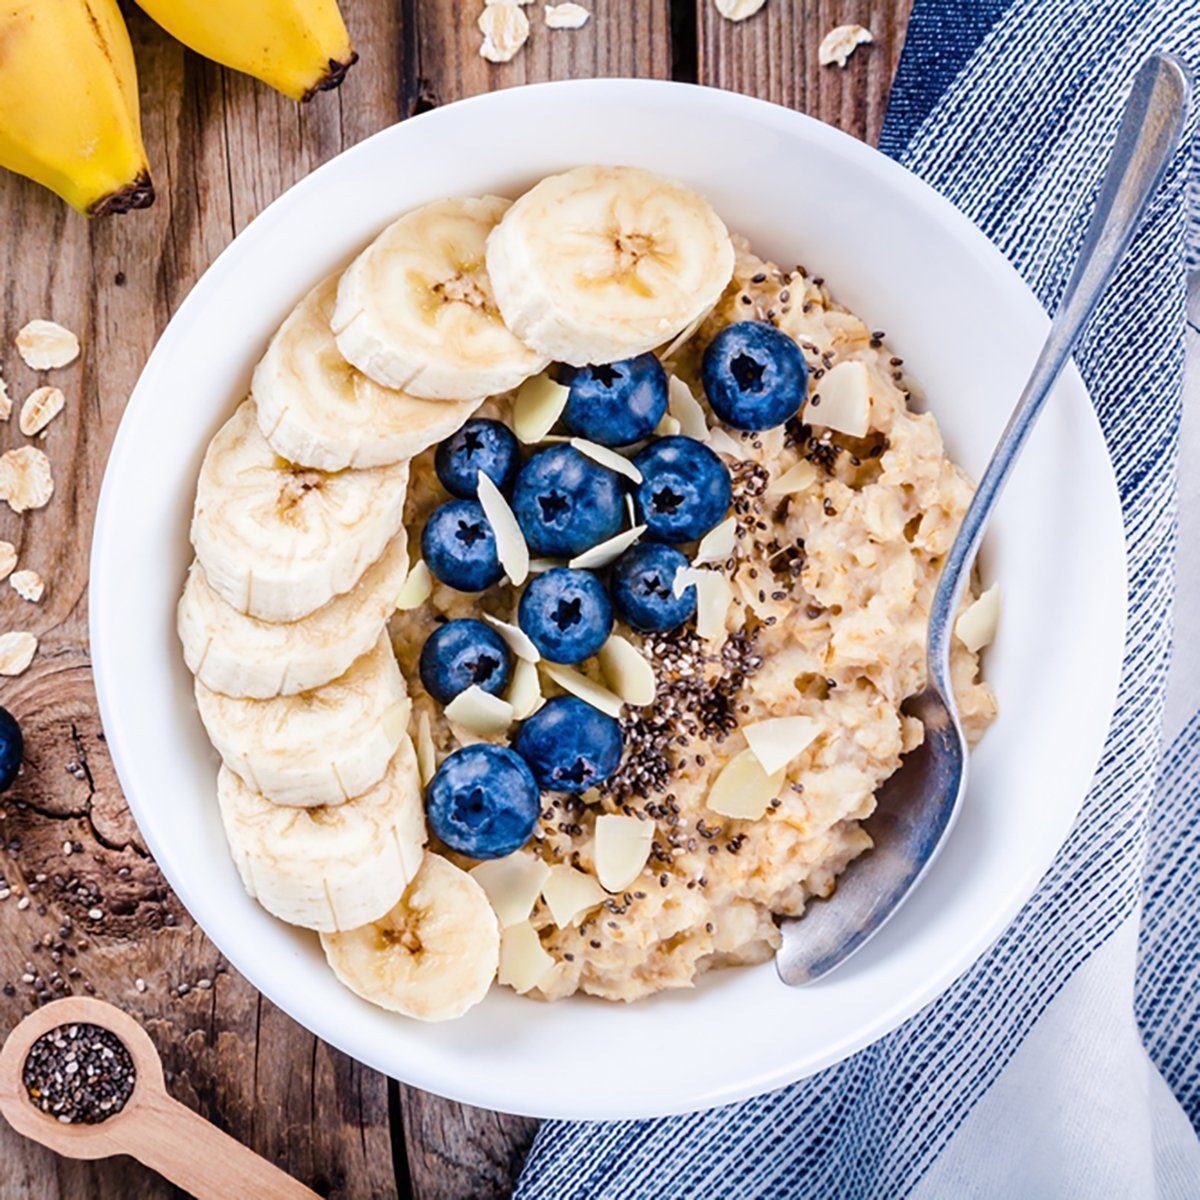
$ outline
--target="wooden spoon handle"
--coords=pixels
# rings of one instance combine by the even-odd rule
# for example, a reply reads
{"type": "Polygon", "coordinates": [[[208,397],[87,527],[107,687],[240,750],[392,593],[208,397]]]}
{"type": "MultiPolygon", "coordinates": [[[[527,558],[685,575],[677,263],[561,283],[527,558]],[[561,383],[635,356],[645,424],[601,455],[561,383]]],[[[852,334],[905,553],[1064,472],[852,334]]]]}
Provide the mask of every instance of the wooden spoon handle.
{"type": "Polygon", "coordinates": [[[201,1200],[318,1200],[317,1194],[171,1097],[163,1095],[144,1107],[122,1132],[123,1150],[201,1200]]]}

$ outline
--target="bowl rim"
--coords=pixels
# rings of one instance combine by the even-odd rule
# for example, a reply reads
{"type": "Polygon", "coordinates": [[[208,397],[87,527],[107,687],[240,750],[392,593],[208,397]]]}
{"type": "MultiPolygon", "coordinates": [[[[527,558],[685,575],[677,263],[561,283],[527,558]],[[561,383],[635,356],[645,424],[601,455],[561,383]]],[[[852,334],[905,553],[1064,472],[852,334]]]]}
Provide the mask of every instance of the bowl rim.
{"type": "MultiPolygon", "coordinates": [[[[119,593],[104,577],[109,540],[114,537],[115,480],[125,462],[139,414],[155,401],[149,384],[172,325],[206,301],[227,279],[246,243],[267,233],[288,205],[376,143],[417,122],[433,125],[460,121],[464,112],[527,102],[570,92],[602,105],[607,96],[642,93],[647,104],[666,94],[692,93],[696,105],[714,104],[786,132],[802,128],[805,137],[849,158],[911,203],[932,213],[1007,278],[1006,288],[1018,287],[1048,327],[1049,318],[1015,269],[975,223],[921,179],[873,147],[807,115],[761,99],[702,85],[645,79],[607,78],[533,83],[470,97],[395,123],[349,147],[296,182],[262,210],[214,259],[176,309],[143,367],[114,436],[97,504],[89,572],[89,638],[98,706],[118,780],[143,837],[176,895],[217,948],[255,988],[302,1026],[359,1061],[386,1075],[396,1075],[396,1064],[381,1050],[328,1021],[320,1029],[304,1014],[301,996],[264,975],[246,955],[228,953],[225,921],[201,921],[194,915],[209,908],[175,869],[171,845],[139,819],[144,807],[135,782],[137,773],[117,695],[121,671],[99,634],[119,593]]],[[[790,1059],[699,1097],[682,1097],[643,1111],[609,1105],[599,1112],[583,1093],[559,1099],[552,1105],[509,1096],[503,1084],[405,1069],[404,1082],[479,1107],[546,1118],[614,1119],[682,1113],[758,1095],[816,1073],[884,1037],[942,993],[986,953],[1031,895],[1063,844],[1086,795],[1086,787],[1056,822],[1052,853],[1035,857],[1013,876],[973,939],[952,949],[936,972],[880,1006],[873,1019],[807,1057],[801,1069],[790,1059]]],[[[1128,613],[1124,587],[1107,619],[1115,627],[1103,706],[1109,717],[1089,740],[1092,771],[1099,760],[1116,700],[1128,613]]],[[[1105,460],[1105,486],[1119,522],[1120,506],[1111,460],[1105,460]]],[[[1086,396],[1088,392],[1072,361],[1064,375],[1086,396]]],[[[1120,578],[1126,578],[1124,536],[1120,537],[1120,578]]],[[[1089,419],[1100,429],[1094,407],[1089,404],[1089,419]]]]}

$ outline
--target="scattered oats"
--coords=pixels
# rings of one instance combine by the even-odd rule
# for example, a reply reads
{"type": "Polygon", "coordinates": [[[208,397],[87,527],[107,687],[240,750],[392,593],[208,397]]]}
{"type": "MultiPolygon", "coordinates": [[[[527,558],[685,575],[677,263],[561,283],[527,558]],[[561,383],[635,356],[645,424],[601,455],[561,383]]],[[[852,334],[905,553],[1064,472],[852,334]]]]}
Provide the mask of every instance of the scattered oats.
{"type": "Polygon", "coordinates": [[[17,906],[18,910],[25,911],[31,906],[31,899],[27,895],[19,899],[17,906]]]}
{"type": "Polygon", "coordinates": [[[9,581],[13,589],[25,600],[31,602],[38,602],[42,597],[45,590],[45,585],[41,576],[36,571],[25,569],[12,574],[9,581]]]}
{"type": "Polygon", "coordinates": [[[0,377],[0,421],[7,421],[11,415],[12,407],[12,401],[7,392],[7,387],[3,377],[0,377]]]}
{"type": "Polygon", "coordinates": [[[821,67],[833,64],[843,68],[847,65],[847,61],[858,45],[870,43],[874,40],[870,31],[861,25],[849,24],[835,27],[823,38],[818,50],[818,60],[821,67]]]}
{"type": "Polygon", "coordinates": [[[545,22],[548,27],[554,29],[579,29],[589,20],[590,12],[577,3],[566,2],[545,5],[545,22]]]}
{"type": "Polygon", "coordinates": [[[64,393],[57,387],[38,387],[27,397],[22,406],[19,419],[19,428],[24,435],[32,437],[46,428],[50,421],[62,411],[65,403],[64,393]]]}
{"type": "Polygon", "coordinates": [[[66,366],[78,357],[80,350],[79,341],[75,334],[56,322],[39,319],[28,323],[18,333],[16,342],[19,353],[26,364],[33,370],[47,370],[66,366]]]}
{"type": "Polygon", "coordinates": [[[16,676],[22,674],[29,666],[36,652],[38,645],[37,637],[26,631],[12,631],[0,634],[0,676],[16,676]]]}
{"type": "Polygon", "coordinates": [[[0,457],[0,499],[7,501],[13,511],[19,514],[27,510],[44,507],[49,501],[53,492],[53,483],[49,460],[43,451],[34,447],[24,446],[8,451],[0,457]]]}
{"type": "Polygon", "coordinates": [[[12,543],[5,541],[0,541],[0,580],[4,579],[11,573],[17,562],[17,555],[16,550],[12,543]]]}
{"type": "Polygon", "coordinates": [[[504,2],[487,3],[476,24],[485,37],[480,50],[481,56],[492,63],[504,63],[510,61],[524,45],[530,33],[529,21],[522,7],[510,0],[504,2]]]}
{"type": "Polygon", "coordinates": [[[715,0],[718,11],[726,18],[735,22],[739,22],[748,18],[758,12],[765,5],[765,0],[715,0]]]}

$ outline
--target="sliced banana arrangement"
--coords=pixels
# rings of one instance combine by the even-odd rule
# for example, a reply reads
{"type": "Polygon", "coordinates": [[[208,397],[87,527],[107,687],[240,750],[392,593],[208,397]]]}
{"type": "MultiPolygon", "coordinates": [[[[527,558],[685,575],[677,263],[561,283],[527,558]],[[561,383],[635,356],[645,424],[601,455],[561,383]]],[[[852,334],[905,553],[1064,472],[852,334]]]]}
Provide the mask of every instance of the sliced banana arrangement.
{"type": "MultiPolygon", "coordinates": [[[[861,501],[881,544],[895,527],[895,574],[914,586],[902,499],[864,496],[886,447],[888,476],[905,438],[890,427],[907,411],[884,335],[830,338],[817,379],[845,370],[860,380],[857,423],[835,422],[811,391],[805,339],[785,322],[867,330],[802,272],[786,273],[738,248],[708,201],[681,184],[629,166],[580,166],[542,180],[514,202],[493,196],[436,200],[398,216],[341,273],[317,283],[282,322],[253,373],[251,394],[214,436],[200,470],[190,534],[195,554],[177,608],[177,629],[201,721],[221,760],[214,793],[230,852],[247,894],[277,919],[318,933],[330,970],[363,1001],[423,1022],[460,1018],[494,984],[550,1000],[581,990],[619,1000],[690,983],[711,964],[758,960],[775,927],[762,879],[739,892],[738,872],[767,874],[763,861],[795,863],[828,843],[827,858],[785,882],[788,913],[801,892],[821,890],[868,841],[840,807],[830,828],[819,825],[822,777],[808,775],[833,741],[818,705],[854,705],[869,689],[841,685],[829,639],[838,603],[803,592],[809,555],[847,535],[826,525],[861,501]],[[748,681],[759,673],[784,679],[780,695],[759,698],[748,681]],[[825,681],[804,694],[797,679],[825,681]]],[[[844,728],[889,719],[887,745],[913,730],[877,709],[845,712],[844,728]]],[[[877,782],[838,778],[837,792],[868,796],[877,782]]],[[[994,633],[996,600],[987,630],[960,643],[972,655],[994,633]]]]}

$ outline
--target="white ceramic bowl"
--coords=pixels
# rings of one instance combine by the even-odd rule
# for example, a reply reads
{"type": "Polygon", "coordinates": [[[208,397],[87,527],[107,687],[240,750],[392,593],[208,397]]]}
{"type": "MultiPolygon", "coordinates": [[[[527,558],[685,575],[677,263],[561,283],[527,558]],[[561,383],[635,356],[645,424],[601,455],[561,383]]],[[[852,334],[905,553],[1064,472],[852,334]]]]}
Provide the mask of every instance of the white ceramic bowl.
{"type": "Polygon", "coordinates": [[[215,800],[216,759],[201,728],[174,628],[175,605],[191,555],[186,536],[197,470],[208,439],[245,392],[252,367],[281,319],[315,281],[345,262],[399,212],[437,197],[488,192],[516,195],[542,175],[582,162],[642,165],[682,179],[708,195],[727,222],[785,265],[801,262],[830,281],[836,295],[888,337],[927,392],[955,459],[978,476],[1045,333],[1047,318],[1015,273],[973,225],[923,184],[875,151],[802,115],[740,96],[682,85],[624,81],[588,81],[511,89],[441,109],[384,131],[313,173],[266,210],[224,252],[183,303],[158,344],[127,407],[104,480],[94,541],[90,598],[92,654],[104,727],[126,796],[151,849],[182,901],[231,962],[273,1001],[324,1039],[395,1078],[474,1104],[533,1115],[596,1118],[645,1116],[701,1108],[772,1089],[833,1063],[889,1031],[942,991],[985,950],[1032,892],[1076,817],[1109,723],[1122,649],[1125,593],[1122,526],[1115,487],[1100,430],[1080,379],[1068,371],[1018,467],[986,545],[986,575],[1003,581],[1004,612],[1000,634],[985,663],[1002,711],[974,758],[970,794],[950,843],[912,900],[864,951],[829,979],[800,992],[780,985],[771,966],[711,972],[697,987],[624,1007],[582,997],[546,1006],[498,989],[462,1020],[432,1027],[389,1015],[357,999],[329,973],[315,937],[274,920],[245,895],[226,850],[215,800]]]}

